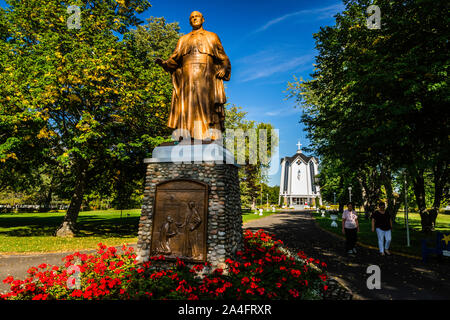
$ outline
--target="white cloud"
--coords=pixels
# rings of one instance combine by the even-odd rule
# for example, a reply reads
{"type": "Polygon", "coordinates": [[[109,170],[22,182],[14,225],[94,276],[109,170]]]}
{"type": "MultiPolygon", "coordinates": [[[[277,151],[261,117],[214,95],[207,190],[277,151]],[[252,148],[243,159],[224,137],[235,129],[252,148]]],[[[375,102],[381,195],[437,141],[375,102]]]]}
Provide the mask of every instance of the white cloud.
{"type": "Polygon", "coordinates": [[[241,82],[246,82],[262,78],[265,78],[273,75],[279,73],[290,71],[299,67],[299,66],[303,66],[308,68],[312,66],[313,60],[313,54],[306,54],[301,56],[293,57],[285,57],[278,55],[273,55],[269,58],[263,55],[261,56],[259,52],[258,54],[252,55],[252,59],[242,58],[240,63],[245,63],[246,60],[251,61],[246,63],[250,65],[243,72],[239,78],[242,79],[241,82]],[[259,59],[256,57],[260,57],[259,59]]]}
{"type": "Polygon", "coordinates": [[[303,15],[308,15],[310,16],[315,15],[316,19],[321,19],[328,18],[332,16],[338,12],[342,11],[344,7],[342,4],[336,4],[331,6],[320,8],[302,10],[291,13],[275,18],[271,20],[266,23],[261,27],[251,33],[256,33],[264,31],[270,27],[281,22],[286,20],[292,17],[295,17],[303,15]]]}
{"type": "Polygon", "coordinates": [[[272,117],[279,116],[285,116],[289,115],[296,114],[300,115],[301,111],[293,106],[287,106],[289,107],[284,107],[276,109],[272,111],[265,112],[265,115],[272,117]]]}

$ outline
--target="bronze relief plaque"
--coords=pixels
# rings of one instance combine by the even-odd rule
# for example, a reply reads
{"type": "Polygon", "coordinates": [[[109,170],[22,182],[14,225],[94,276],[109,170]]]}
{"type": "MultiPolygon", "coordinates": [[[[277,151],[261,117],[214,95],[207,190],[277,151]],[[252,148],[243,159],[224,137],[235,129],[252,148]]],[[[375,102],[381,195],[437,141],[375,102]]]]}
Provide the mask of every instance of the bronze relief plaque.
{"type": "Polygon", "coordinates": [[[172,180],[160,184],[156,186],[156,192],[153,219],[153,227],[151,241],[151,255],[165,255],[167,259],[174,259],[178,258],[189,261],[196,262],[206,262],[206,235],[208,200],[208,185],[204,183],[191,180],[172,180]]]}

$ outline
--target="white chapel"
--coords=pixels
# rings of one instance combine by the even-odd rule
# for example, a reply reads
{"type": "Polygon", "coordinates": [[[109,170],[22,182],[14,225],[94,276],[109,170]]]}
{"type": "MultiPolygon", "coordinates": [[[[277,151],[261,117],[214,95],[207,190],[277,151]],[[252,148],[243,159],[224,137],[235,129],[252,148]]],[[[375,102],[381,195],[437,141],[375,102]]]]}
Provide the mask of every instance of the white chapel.
{"type": "Polygon", "coordinates": [[[286,207],[293,207],[296,209],[303,209],[315,206],[315,200],[318,199],[320,205],[322,205],[322,200],[319,187],[316,183],[316,176],[318,172],[318,160],[314,157],[309,157],[302,153],[300,141],[297,145],[298,147],[296,154],[290,157],[285,157],[281,159],[281,175],[279,201],[279,205],[286,207]]]}

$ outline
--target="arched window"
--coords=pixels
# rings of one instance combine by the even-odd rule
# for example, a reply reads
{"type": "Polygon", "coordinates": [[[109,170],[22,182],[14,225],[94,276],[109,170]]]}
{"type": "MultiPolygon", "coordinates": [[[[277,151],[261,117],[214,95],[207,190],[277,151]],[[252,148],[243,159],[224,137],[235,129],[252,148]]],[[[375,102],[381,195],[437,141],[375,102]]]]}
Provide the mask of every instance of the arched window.
{"type": "Polygon", "coordinates": [[[315,173],[314,164],[312,160],[309,164],[310,164],[310,170],[311,180],[312,192],[315,193],[316,193],[315,177],[315,173]]]}
{"type": "Polygon", "coordinates": [[[283,189],[284,193],[287,193],[288,189],[289,173],[289,163],[287,160],[285,163],[284,181],[283,189]]]}

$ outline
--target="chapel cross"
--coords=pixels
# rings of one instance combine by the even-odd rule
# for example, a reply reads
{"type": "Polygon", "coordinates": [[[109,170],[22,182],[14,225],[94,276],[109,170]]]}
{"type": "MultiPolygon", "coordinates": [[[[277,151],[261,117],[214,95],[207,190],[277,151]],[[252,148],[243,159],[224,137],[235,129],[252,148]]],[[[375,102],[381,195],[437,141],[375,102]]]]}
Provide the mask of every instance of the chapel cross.
{"type": "Polygon", "coordinates": [[[298,148],[298,151],[301,151],[301,145],[302,145],[299,140],[297,144],[298,148]]]}

